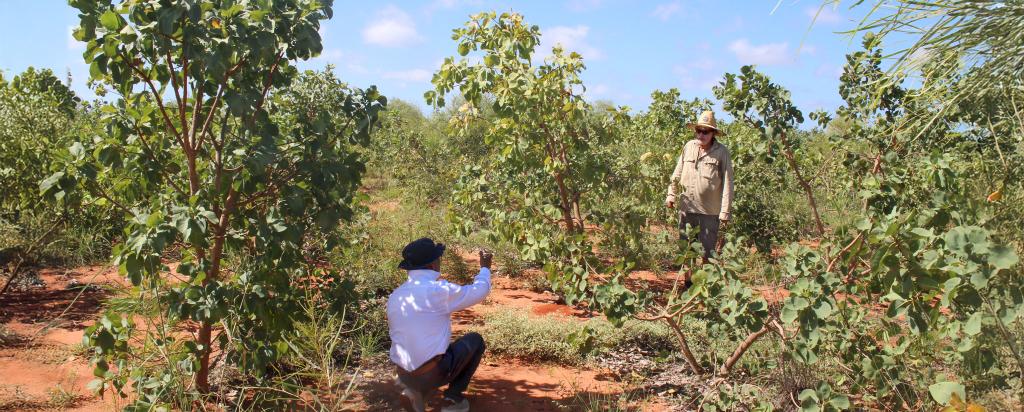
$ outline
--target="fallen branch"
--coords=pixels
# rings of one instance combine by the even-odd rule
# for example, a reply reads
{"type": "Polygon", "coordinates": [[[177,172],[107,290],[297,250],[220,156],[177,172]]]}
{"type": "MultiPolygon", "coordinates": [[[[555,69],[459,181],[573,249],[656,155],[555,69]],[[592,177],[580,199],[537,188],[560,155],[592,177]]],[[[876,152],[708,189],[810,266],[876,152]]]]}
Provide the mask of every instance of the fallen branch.
{"type": "Polygon", "coordinates": [[[18,261],[4,285],[0,290],[0,296],[3,296],[13,282],[18,276],[25,263],[28,259],[28,256],[32,254],[37,247],[42,244],[44,240],[50,236],[65,220],[65,214],[61,214],[60,216],[48,230],[38,237],[24,250],[17,253],[18,257],[18,261]]]}

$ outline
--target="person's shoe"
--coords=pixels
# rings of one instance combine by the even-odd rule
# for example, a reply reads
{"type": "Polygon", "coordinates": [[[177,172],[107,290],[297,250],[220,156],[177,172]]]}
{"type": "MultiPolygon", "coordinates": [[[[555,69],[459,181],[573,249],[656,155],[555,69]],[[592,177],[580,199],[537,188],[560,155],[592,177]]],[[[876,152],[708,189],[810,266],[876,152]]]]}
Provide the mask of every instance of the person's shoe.
{"type": "Polygon", "coordinates": [[[425,412],[425,403],[423,397],[421,393],[415,390],[409,388],[405,388],[401,394],[409,400],[414,412],[425,412]]]}
{"type": "Polygon", "coordinates": [[[396,381],[402,389],[402,396],[408,399],[414,412],[425,412],[426,409],[423,394],[416,390],[406,385],[401,379],[396,377],[396,381]]]}
{"type": "Polygon", "coordinates": [[[445,397],[444,400],[445,405],[442,409],[442,412],[469,412],[469,404],[468,399],[463,398],[462,400],[457,402],[449,398],[445,397]]]}

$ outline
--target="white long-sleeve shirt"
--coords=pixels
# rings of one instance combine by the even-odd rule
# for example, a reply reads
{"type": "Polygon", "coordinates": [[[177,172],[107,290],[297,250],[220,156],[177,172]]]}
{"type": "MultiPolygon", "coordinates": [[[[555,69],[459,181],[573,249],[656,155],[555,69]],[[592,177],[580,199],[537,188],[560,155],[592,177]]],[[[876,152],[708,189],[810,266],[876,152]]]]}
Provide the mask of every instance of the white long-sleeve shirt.
{"type": "Polygon", "coordinates": [[[451,313],[467,308],[484,300],[491,287],[491,271],[487,268],[481,268],[473,283],[468,285],[462,286],[438,279],[441,273],[427,269],[412,270],[408,272],[408,280],[392,292],[387,302],[386,310],[392,344],[390,350],[390,360],[407,371],[413,371],[435,356],[444,353],[448,347],[451,333],[451,313]]]}

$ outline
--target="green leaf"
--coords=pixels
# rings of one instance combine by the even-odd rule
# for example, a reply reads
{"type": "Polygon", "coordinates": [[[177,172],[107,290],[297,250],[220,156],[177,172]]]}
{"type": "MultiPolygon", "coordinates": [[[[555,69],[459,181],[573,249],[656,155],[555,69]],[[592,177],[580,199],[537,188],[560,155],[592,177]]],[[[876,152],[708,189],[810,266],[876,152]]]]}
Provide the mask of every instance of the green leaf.
{"type": "Polygon", "coordinates": [[[848,397],[844,395],[837,395],[830,399],[829,403],[834,407],[838,409],[843,410],[850,409],[851,405],[848,397]]]}
{"type": "Polygon", "coordinates": [[[1008,247],[1001,245],[991,248],[988,257],[989,263],[993,265],[998,270],[1003,270],[1008,269],[1014,266],[1018,263],[1019,259],[1015,251],[1008,247]]]}
{"type": "Polygon", "coordinates": [[[933,232],[931,229],[921,228],[915,228],[910,231],[913,234],[923,238],[930,238],[934,236],[933,232]]]}
{"type": "Polygon", "coordinates": [[[941,405],[948,405],[953,394],[956,394],[961,399],[966,399],[965,387],[958,382],[942,381],[929,386],[929,393],[934,400],[941,405]]]}
{"type": "Polygon", "coordinates": [[[818,395],[814,389],[805,389],[798,394],[798,398],[801,402],[800,403],[801,411],[809,412],[813,411],[815,412],[820,411],[818,395]]]}
{"type": "Polygon", "coordinates": [[[90,391],[95,394],[98,394],[102,392],[104,387],[104,382],[102,378],[97,378],[92,380],[87,384],[86,389],[90,391]]]}
{"type": "Polygon", "coordinates": [[[827,301],[823,300],[818,302],[813,308],[813,310],[819,319],[824,319],[831,315],[833,309],[831,304],[827,301]]]}
{"type": "Polygon", "coordinates": [[[75,160],[80,160],[86,155],[86,151],[84,147],[81,142],[74,142],[69,148],[69,152],[75,160]]]}
{"type": "Polygon", "coordinates": [[[968,273],[971,273],[970,281],[975,287],[981,289],[987,287],[989,280],[991,276],[991,272],[986,268],[979,268],[975,266],[968,268],[974,270],[968,273]]]}
{"type": "Polygon", "coordinates": [[[41,195],[47,193],[60,179],[64,177],[64,172],[56,172],[40,182],[39,185],[40,193],[41,195]]]}
{"type": "Polygon", "coordinates": [[[982,322],[983,317],[982,312],[976,312],[970,316],[966,322],[964,322],[963,331],[967,334],[973,336],[978,334],[981,332],[982,322]]]}
{"type": "Polygon", "coordinates": [[[964,251],[969,244],[965,227],[954,227],[946,233],[945,238],[946,246],[957,251],[964,251]]]}
{"type": "Polygon", "coordinates": [[[112,32],[116,32],[120,30],[122,21],[120,16],[116,12],[112,10],[108,10],[100,16],[100,22],[103,27],[112,32]]]}

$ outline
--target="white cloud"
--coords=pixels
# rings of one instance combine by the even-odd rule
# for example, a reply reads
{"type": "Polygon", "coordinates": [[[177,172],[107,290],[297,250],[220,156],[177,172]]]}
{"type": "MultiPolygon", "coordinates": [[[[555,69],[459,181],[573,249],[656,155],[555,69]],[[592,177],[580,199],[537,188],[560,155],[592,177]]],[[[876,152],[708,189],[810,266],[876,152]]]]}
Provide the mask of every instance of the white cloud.
{"type": "Polygon", "coordinates": [[[370,72],[366,67],[361,64],[357,63],[346,63],[346,69],[355,74],[365,74],[370,72]]]}
{"type": "Polygon", "coordinates": [[[602,6],[604,0],[569,0],[567,3],[567,7],[571,10],[577,12],[584,12],[593,10],[598,8],[602,6]]]}
{"type": "Polygon", "coordinates": [[[805,9],[805,14],[808,18],[816,23],[831,24],[835,24],[841,22],[842,16],[831,6],[827,4],[821,7],[810,7],[805,9]]]}
{"type": "Polygon", "coordinates": [[[588,96],[597,97],[607,95],[609,91],[609,87],[605,84],[597,84],[589,88],[587,88],[586,93],[588,96]]]}
{"type": "Polygon", "coordinates": [[[694,73],[690,66],[682,66],[678,65],[673,67],[672,73],[676,75],[680,85],[680,89],[694,91],[711,91],[712,87],[716,85],[720,79],[720,76],[708,73],[704,73],[699,75],[694,73]]]}
{"type": "Polygon", "coordinates": [[[818,77],[831,77],[837,80],[843,73],[843,67],[837,66],[827,63],[821,63],[817,68],[814,74],[818,77]]]}
{"type": "Polygon", "coordinates": [[[424,69],[411,69],[409,70],[382,72],[382,78],[397,80],[405,82],[428,82],[432,77],[432,72],[424,69]]]}
{"type": "Polygon", "coordinates": [[[799,48],[798,53],[801,54],[815,55],[817,52],[817,47],[813,45],[808,44],[804,44],[799,48]]]}
{"type": "Polygon", "coordinates": [[[67,26],[67,31],[66,46],[68,50],[83,50],[86,45],[85,43],[77,40],[73,37],[73,32],[77,26],[67,26]]]}
{"type": "Polygon", "coordinates": [[[927,48],[920,48],[914,50],[907,58],[907,63],[912,67],[919,67],[925,64],[932,59],[934,54],[931,49],[927,48]]]}
{"type": "Polygon", "coordinates": [[[682,10],[682,6],[680,1],[676,1],[669,3],[665,3],[657,5],[653,12],[652,10],[651,16],[655,17],[663,21],[668,21],[672,16],[676,14],[682,10]]]}
{"type": "Polygon", "coordinates": [[[365,74],[371,72],[365,66],[366,57],[357,53],[353,53],[345,52],[337,48],[327,48],[322,51],[320,55],[310,60],[310,64],[321,65],[331,64],[338,68],[345,68],[344,73],[349,74],[365,74]]]}
{"type": "Polygon", "coordinates": [[[363,29],[362,34],[364,42],[385,47],[398,47],[409,46],[420,42],[424,39],[418,34],[413,19],[405,12],[396,6],[390,5],[377,13],[377,17],[363,29]]]}
{"type": "Polygon", "coordinates": [[[581,54],[585,59],[596,60],[604,57],[603,52],[598,48],[590,44],[587,39],[590,28],[584,25],[578,25],[574,27],[558,26],[547,28],[542,30],[542,39],[540,47],[540,52],[543,57],[549,56],[552,48],[556,45],[560,44],[565,51],[575,51],[581,54]]]}
{"type": "Polygon", "coordinates": [[[734,16],[732,20],[728,22],[723,20],[715,25],[715,34],[720,35],[742,31],[746,28],[746,23],[744,19],[740,16],[734,16]]]}
{"type": "Polygon", "coordinates": [[[729,46],[729,50],[733,52],[737,59],[743,64],[774,65],[788,64],[793,62],[793,57],[790,52],[788,43],[771,43],[759,45],[753,45],[745,37],[732,42],[729,46]]]}
{"type": "Polygon", "coordinates": [[[325,61],[335,63],[340,61],[345,54],[339,49],[325,49],[321,53],[316,59],[321,59],[325,61]]]}
{"type": "Polygon", "coordinates": [[[717,62],[709,57],[703,56],[696,57],[687,65],[690,67],[705,71],[711,70],[717,66],[717,62]]]}
{"type": "Polygon", "coordinates": [[[448,9],[465,6],[471,6],[478,7],[482,5],[482,0],[436,0],[430,5],[429,9],[434,9],[441,8],[448,9]]]}

